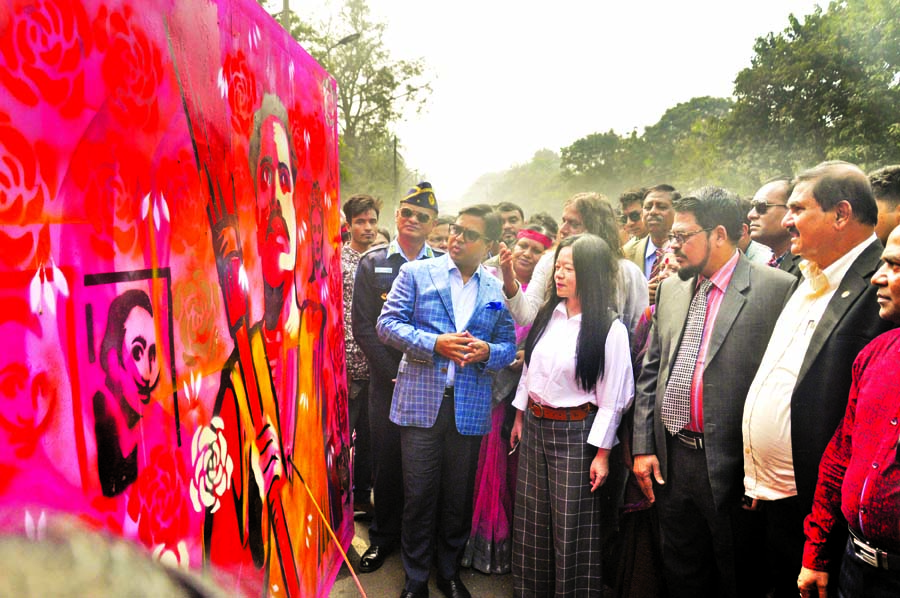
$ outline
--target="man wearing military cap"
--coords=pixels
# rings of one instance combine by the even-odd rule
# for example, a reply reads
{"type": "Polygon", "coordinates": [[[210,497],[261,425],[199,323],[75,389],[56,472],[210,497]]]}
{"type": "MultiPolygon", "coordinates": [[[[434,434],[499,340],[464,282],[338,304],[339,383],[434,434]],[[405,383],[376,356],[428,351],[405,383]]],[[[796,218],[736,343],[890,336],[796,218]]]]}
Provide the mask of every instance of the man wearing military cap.
{"type": "Polygon", "coordinates": [[[374,484],[374,510],[369,532],[370,545],[361,558],[359,570],[364,573],[377,570],[389,554],[399,546],[401,522],[404,502],[400,444],[400,428],[389,419],[394,383],[402,356],[401,352],[382,343],[377,336],[375,326],[387,296],[402,264],[413,260],[430,258],[440,254],[425,243],[439,210],[431,183],[421,182],[406,193],[395,213],[397,237],[387,245],[374,248],[364,254],[360,260],[355,280],[352,311],[353,336],[368,360],[370,373],[369,390],[369,413],[374,484]]]}

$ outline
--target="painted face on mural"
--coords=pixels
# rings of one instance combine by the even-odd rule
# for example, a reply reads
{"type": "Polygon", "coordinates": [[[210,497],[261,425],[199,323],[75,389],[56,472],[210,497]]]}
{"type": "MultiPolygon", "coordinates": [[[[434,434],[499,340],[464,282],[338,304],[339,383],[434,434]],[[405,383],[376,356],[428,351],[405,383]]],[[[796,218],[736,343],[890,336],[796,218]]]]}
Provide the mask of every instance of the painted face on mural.
{"type": "Polygon", "coordinates": [[[142,306],[134,306],[124,323],[124,333],[120,350],[122,368],[127,379],[123,381],[123,390],[132,407],[139,411],[139,407],[133,397],[135,392],[140,403],[144,405],[149,404],[151,392],[159,385],[160,371],[154,321],[152,316],[142,306]]]}
{"type": "Polygon", "coordinates": [[[257,164],[256,187],[258,218],[258,225],[265,228],[263,247],[261,248],[264,278],[269,285],[274,288],[281,286],[285,278],[284,273],[293,271],[296,261],[296,216],[293,201],[294,183],[291,169],[288,136],[281,122],[275,116],[269,116],[262,125],[260,135],[260,151],[257,164]]]}

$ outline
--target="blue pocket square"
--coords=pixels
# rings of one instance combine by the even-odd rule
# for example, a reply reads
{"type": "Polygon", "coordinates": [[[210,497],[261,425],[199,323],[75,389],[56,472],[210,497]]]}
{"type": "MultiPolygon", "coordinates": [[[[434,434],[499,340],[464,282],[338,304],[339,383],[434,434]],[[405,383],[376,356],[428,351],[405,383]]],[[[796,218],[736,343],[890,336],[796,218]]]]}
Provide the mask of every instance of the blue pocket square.
{"type": "Polygon", "coordinates": [[[485,306],[485,309],[490,310],[502,310],[503,308],[503,302],[499,301],[490,301],[492,302],[488,302],[485,306]]]}

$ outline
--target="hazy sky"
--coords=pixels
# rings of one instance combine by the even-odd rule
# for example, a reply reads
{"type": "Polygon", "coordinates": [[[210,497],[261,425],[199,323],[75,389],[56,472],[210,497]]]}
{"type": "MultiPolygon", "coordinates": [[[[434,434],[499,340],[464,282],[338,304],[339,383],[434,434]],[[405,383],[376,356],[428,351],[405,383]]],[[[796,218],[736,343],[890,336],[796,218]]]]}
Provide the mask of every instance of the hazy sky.
{"type": "MultiPolygon", "coordinates": [[[[790,13],[801,17],[813,11],[815,0],[759,0],[736,2],[729,0],[634,0],[625,3],[600,0],[553,0],[540,2],[496,0],[455,0],[451,2],[401,0],[368,0],[374,18],[387,24],[385,39],[395,59],[423,58],[434,87],[422,114],[410,116],[396,128],[407,164],[432,183],[440,203],[464,202],[463,194],[480,175],[529,161],[535,151],[546,147],[555,151],[592,132],[629,132],[655,123],[666,109],[696,96],[731,96],[735,75],[750,64],[755,39],[771,31],[784,30],[790,13]]],[[[291,0],[294,10],[301,10],[306,1],[291,0]]]]}

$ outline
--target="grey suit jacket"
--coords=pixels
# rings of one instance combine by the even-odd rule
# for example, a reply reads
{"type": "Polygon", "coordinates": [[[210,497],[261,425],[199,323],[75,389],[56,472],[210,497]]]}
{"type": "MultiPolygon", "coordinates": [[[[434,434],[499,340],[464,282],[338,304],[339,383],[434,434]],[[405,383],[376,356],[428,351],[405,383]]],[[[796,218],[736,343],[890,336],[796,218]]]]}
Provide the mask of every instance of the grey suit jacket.
{"type": "MultiPolygon", "coordinates": [[[[718,508],[737,503],[743,493],[742,418],[744,401],[779,315],[797,283],[795,278],[777,269],[753,263],[741,255],[719,309],[711,334],[703,377],[703,399],[704,437],[709,479],[714,500],[718,508]]],[[[648,348],[636,386],[635,401],[633,454],[655,454],[659,460],[664,480],[668,477],[667,460],[667,434],[660,415],[666,384],[678,350],[690,303],[697,280],[682,281],[674,276],[662,282],[657,292],[657,306],[652,323],[648,348]]]]}

